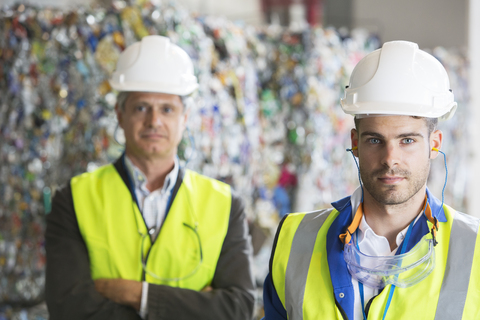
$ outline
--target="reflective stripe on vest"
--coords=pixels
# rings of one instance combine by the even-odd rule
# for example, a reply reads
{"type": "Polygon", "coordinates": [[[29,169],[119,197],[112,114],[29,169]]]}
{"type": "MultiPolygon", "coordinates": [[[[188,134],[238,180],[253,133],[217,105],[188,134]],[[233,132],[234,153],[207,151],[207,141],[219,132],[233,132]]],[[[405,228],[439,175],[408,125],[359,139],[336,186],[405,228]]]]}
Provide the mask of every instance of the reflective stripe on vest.
{"type": "Polygon", "coordinates": [[[463,314],[469,283],[479,225],[479,220],[465,214],[457,212],[454,219],[450,237],[447,262],[444,279],[442,285],[436,313],[435,320],[442,320],[461,319],[463,314]]]}
{"type": "MultiPolygon", "coordinates": [[[[479,251],[475,246],[479,224],[479,220],[456,211],[447,206],[443,206],[448,218],[452,222],[441,223],[442,243],[449,243],[447,257],[447,246],[443,245],[443,252],[437,251],[437,263],[436,268],[432,274],[420,283],[410,288],[404,288],[396,290],[386,319],[409,318],[415,318],[417,310],[412,310],[407,306],[395,304],[396,298],[400,301],[408,301],[419,308],[426,309],[422,319],[433,319],[434,314],[436,320],[461,319],[464,312],[466,298],[469,287],[470,275],[474,258],[474,252],[479,251]],[[418,307],[419,299],[415,300],[417,295],[428,300],[424,305],[418,307]],[[436,315],[431,308],[437,308],[436,315]],[[443,274],[439,274],[442,270],[446,270],[443,274]],[[438,285],[438,289],[433,288],[438,285]]],[[[308,282],[314,272],[310,273],[313,248],[321,240],[322,246],[316,250],[323,250],[325,239],[316,239],[326,218],[330,215],[335,217],[337,215],[322,211],[314,215],[306,214],[298,225],[295,230],[285,231],[284,236],[289,238],[289,233],[294,232],[284,277],[285,294],[281,290],[281,274],[272,274],[276,290],[286,309],[289,320],[314,319],[319,316],[337,318],[332,310],[323,312],[322,307],[331,309],[329,305],[335,305],[331,283],[325,283],[325,287],[317,287],[316,291],[321,293],[315,298],[311,297],[313,283],[308,282]],[[306,289],[310,283],[310,291],[306,289]],[[310,316],[304,315],[306,311],[310,316]],[[321,301],[317,300],[321,296],[321,301]]],[[[376,319],[382,315],[389,288],[385,288],[372,302],[368,319],[376,319]]],[[[280,270],[274,263],[282,264],[282,259],[275,260],[271,270],[280,270]]],[[[288,252],[288,248],[277,246],[275,252],[280,251],[288,252]]],[[[478,293],[480,284],[475,284],[473,290],[478,293]]],[[[480,310],[477,305],[472,313],[479,314],[480,310]]],[[[322,251],[322,259],[326,260],[326,251],[322,251]]],[[[288,224],[287,219],[283,224],[282,229],[288,224]]],[[[435,250],[442,250],[440,244],[435,250]]],[[[339,213],[335,209],[332,213],[339,213]]]]}
{"type": "Polygon", "coordinates": [[[71,181],[73,201],[80,231],[86,244],[89,255],[92,278],[121,278],[192,289],[200,290],[211,283],[230,220],[231,198],[230,187],[223,183],[186,170],[182,183],[176,195],[156,241],[152,245],[147,235],[142,247],[142,236],[147,234],[147,229],[142,216],[129,190],[113,165],[107,165],[93,172],[74,177],[71,181]],[[161,278],[182,278],[191,273],[199,265],[201,248],[203,252],[203,263],[192,276],[178,281],[163,281],[144,273],[141,263],[142,249],[144,257],[148,256],[146,264],[149,271],[161,278]],[[197,225],[197,230],[201,243],[200,247],[195,232],[186,225],[193,228],[197,225]]]}
{"type": "Polygon", "coordinates": [[[305,289],[310,263],[318,232],[328,216],[333,209],[326,209],[314,214],[306,214],[299,225],[296,233],[295,233],[289,258],[285,278],[285,306],[290,320],[303,319],[303,304],[305,289]]]}

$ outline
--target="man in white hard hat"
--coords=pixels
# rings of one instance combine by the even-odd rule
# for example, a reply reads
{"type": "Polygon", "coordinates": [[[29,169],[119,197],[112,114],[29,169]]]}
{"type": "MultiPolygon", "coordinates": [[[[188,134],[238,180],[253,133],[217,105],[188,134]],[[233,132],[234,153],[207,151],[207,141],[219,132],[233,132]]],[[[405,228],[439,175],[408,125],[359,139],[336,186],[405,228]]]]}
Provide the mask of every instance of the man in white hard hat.
{"type": "Polygon", "coordinates": [[[270,271],[264,285],[265,319],[353,319],[478,319],[480,314],[480,253],[479,220],[454,210],[433,196],[426,186],[431,161],[441,152],[442,132],[436,129],[437,119],[449,119],[457,108],[445,69],[434,57],[418,48],[417,44],[403,41],[386,42],[382,48],[373,52],[360,61],[353,71],[341,105],[346,113],[355,115],[355,128],[351,130],[352,153],[358,160],[361,179],[359,188],[350,196],[333,203],[333,208],[309,213],[289,214],[279,225],[270,262],[270,271]]]}
{"type": "Polygon", "coordinates": [[[70,179],[70,184],[56,194],[51,212],[47,217],[46,246],[47,253],[46,298],[51,320],[94,319],[251,319],[254,305],[254,286],[251,271],[251,246],[243,206],[239,198],[233,194],[229,186],[181,167],[177,157],[177,149],[184,131],[188,113],[182,100],[199,86],[193,71],[193,65],[187,53],[163,36],[148,36],[129,47],[122,53],[110,82],[111,86],[120,92],[117,100],[116,111],[119,123],[125,134],[125,153],[114,163],[70,179]]]}

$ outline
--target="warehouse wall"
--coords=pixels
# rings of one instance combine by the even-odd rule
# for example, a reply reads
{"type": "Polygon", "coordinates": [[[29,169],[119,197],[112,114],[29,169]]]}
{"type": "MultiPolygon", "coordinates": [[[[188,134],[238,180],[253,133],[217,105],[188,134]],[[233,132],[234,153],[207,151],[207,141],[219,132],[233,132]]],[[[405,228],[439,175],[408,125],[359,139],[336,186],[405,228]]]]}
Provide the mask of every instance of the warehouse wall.
{"type": "Polygon", "coordinates": [[[408,40],[416,42],[423,48],[432,48],[437,46],[454,47],[463,47],[467,45],[468,33],[468,0],[421,0],[404,0],[400,1],[390,0],[353,0],[353,27],[361,27],[377,33],[383,41],[400,40],[408,40]]]}
{"type": "Polygon", "coordinates": [[[16,0],[0,0],[0,4],[3,5],[10,5],[18,3],[28,4],[32,5],[51,6],[60,7],[58,6],[65,7],[74,6],[86,3],[90,1],[78,0],[20,0],[22,1],[16,0]]]}
{"type": "MultiPolygon", "coordinates": [[[[324,13],[330,13],[336,17],[324,17],[324,22],[337,22],[339,14],[343,10],[337,6],[345,6],[345,10],[352,18],[352,22],[346,23],[346,27],[361,27],[377,33],[383,41],[402,39],[417,42],[423,48],[432,48],[437,46],[454,47],[462,47],[467,45],[468,33],[468,0],[405,0],[401,1],[387,0],[353,0],[349,1],[336,1],[334,11],[324,8],[324,13]]],[[[246,0],[242,1],[228,0],[179,0],[179,2],[187,6],[190,10],[201,14],[222,15],[233,21],[242,20],[251,25],[262,25],[263,18],[260,6],[260,0],[246,0]]],[[[73,6],[87,2],[80,0],[0,0],[0,4],[11,4],[19,2],[33,4],[63,6],[73,6]]],[[[328,5],[332,1],[324,0],[324,5],[328,5]]],[[[93,0],[97,1],[111,1],[109,0],[93,0]]]]}
{"type": "MultiPolygon", "coordinates": [[[[259,0],[245,0],[241,1],[227,0],[220,1],[216,0],[178,0],[178,2],[186,6],[191,12],[195,12],[201,14],[224,16],[233,21],[243,21],[248,24],[253,25],[261,25],[263,21],[259,0]]],[[[111,0],[43,0],[0,0],[0,5],[11,5],[16,3],[20,3],[44,6],[67,7],[72,7],[89,3],[96,2],[107,3],[113,1],[111,0]]],[[[159,0],[153,0],[150,2],[162,2],[159,0]]]]}
{"type": "MultiPolygon", "coordinates": [[[[480,84],[480,2],[477,0],[470,0],[469,11],[469,39],[470,71],[469,84],[470,88],[478,88],[480,84]]],[[[468,190],[467,199],[471,199],[468,203],[468,213],[480,218],[480,213],[478,209],[477,200],[480,193],[480,189],[478,182],[480,179],[480,149],[473,147],[470,151],[470,163],[468,164],[470,168],[469,177],[470,177],[468,190]]],[[[472,124],[470,127],[472,131],[470,136],[477,137],[480,135],[480,129],[478,125],[480,121],[480,95],[477,90],[471,90],[470,95],[470,99],[471,111],[470,120],[472,124]]]]}
{"type": "Polygon", "coordinates": [[[263,18],[260,5],[260,0],[244,0],[240,1],[230,0],[224,0],[220,1],[216,0],[177,0],[181,3],[187,6],[192,11],[202,14],[217,15],[224,16],[233,21],[241,20],[252,25],[258,25],[262,24],[263,18]]]}

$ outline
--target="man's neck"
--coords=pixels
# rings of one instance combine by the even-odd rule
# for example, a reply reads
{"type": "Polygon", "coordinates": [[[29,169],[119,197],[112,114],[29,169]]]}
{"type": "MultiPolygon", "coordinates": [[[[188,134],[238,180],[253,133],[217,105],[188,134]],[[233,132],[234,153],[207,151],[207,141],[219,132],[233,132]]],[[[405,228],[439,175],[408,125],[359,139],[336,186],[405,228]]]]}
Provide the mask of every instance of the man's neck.
{"type": "Polygon", "coordinates": [[[407,227],[418,215],[422,209],[424,204],[425,198],[426,187],[424,187],[411,198],[404,203],[396,205],[385,205],[378,202],[366,191],[365,192],[363,206],[366,221],[376,234],[382,236],[386,237],[389,242],[392,251],[397,247],[396,240],[398,233],[407,227]]]}
{"type": "Polygon", "coordinates": [[[145,176],[147,180],[146,186],[149,191],[153,191],[158,189],[162,187],[164,183],[166,176],[171,172],[174,167],[175,161],[175,155],[165,158],[147,158],[137,157],[133,155],[127,151],[126,155],[132,163],[135,166],[142,171],[145,176]]]}

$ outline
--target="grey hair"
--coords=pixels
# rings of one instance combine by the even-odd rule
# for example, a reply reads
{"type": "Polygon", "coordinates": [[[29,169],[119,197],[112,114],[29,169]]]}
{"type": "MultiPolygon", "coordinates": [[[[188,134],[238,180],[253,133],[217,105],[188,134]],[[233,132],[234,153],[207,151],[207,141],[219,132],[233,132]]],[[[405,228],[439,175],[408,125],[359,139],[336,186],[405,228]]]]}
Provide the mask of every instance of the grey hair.
{"type": "MultiPolygon", "coordinates": [[[[125,104],[128,97],[131,92],[127,91],[122,91],[118,93],[117,98],[117,104],[119,108],[122,112],[125,110],[125,104]]],[[[184,112],[189,109],[189,107],[193,105],[194,101],[190,94],[185,96],[180,96],[182,103],[184,107],[184,112]]]]}
{"type": "Polygon", "coordinates": [[[122,112],[125,110],[125,104],[128,97],[130,93],[131,92],[125,91],[121,91],[123,92],[119,92],[117,96],[117,104],[119,108],[122,112]]]}

